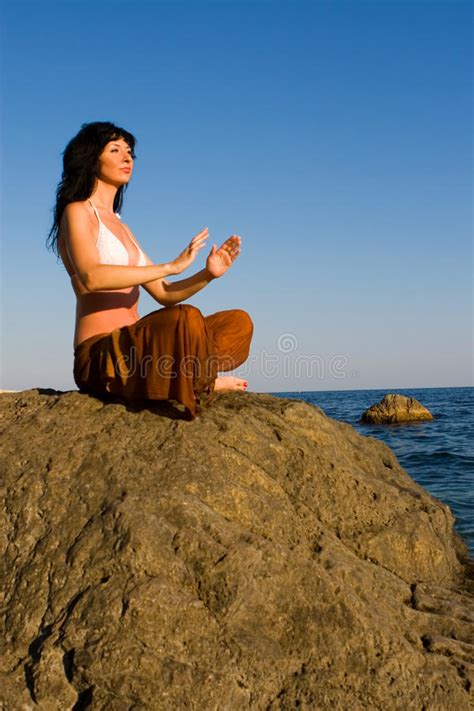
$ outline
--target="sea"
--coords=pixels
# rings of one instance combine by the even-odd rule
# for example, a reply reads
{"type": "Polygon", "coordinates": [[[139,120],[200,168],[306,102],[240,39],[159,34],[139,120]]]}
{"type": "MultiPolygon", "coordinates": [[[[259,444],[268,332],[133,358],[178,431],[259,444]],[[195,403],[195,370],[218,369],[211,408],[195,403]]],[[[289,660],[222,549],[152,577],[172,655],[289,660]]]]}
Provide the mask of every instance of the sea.
{"type": "Polygon", "coordinates": [[[445,388],[398,389],[391,390],[374,389],[366,390],[281,392],[272,394],[280,397],[300,399],[320,407],[328,417],[351,424],[361,434],[379,438],[391,448],[405,471],[431,494],[449,506],[456,519],[455,528],[466,542],[470,557],[474,559],[474,387],[451,387],[445,388]],[[367,408],[377,403],[388,393],[396,393],[415,398],[430,411],[435,420],[431,421],[384,425],[368,425],[359,423],[360,416],[367,408]]]}

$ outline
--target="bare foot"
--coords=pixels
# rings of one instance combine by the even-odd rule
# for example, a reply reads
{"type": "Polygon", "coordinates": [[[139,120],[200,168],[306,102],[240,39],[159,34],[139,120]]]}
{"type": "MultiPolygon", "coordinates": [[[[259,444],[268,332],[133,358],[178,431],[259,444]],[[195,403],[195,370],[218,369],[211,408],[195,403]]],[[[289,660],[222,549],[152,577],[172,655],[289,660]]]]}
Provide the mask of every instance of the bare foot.
{"type": "Polygon", "coordinates": [[[214,391],[228,390],[232,390],[245,391],[247,387],[248,383],[243,379],[237,377],[231,376],[220,376],[216,378],[214,386],[214,391]]]}

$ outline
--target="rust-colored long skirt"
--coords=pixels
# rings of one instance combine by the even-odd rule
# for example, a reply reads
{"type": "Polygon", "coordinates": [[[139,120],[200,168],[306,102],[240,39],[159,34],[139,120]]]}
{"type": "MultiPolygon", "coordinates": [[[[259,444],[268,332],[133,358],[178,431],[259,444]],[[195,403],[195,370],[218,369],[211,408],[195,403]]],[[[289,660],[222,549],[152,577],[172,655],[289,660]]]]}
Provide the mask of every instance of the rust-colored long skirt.
{"type": "Polygon", "coordinates": [[[222,311],[205,317],[198,308],[187,303],[155,310],[131,325],[121,327],[105,334],[98,334],[83,341],[74,349],[74,380],[81,391],[100,395],[111,394],[133,402],[145,400],[174,400],[182,404],[192,419],[201,411],[200,402],[201,395],[208,402],[211,398],[217,373],[234,369],[247,359],[253,332],[253,324],[249,315],[241,309],[222,311]]]}

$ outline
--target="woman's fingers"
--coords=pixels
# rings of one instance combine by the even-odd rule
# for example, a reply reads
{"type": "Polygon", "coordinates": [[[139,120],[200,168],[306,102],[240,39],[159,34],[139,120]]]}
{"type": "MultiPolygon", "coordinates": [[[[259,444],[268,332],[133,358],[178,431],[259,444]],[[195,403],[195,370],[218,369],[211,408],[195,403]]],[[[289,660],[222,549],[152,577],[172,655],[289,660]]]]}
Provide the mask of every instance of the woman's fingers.
{"type": "Polygon", "coordinates": [[[200,232],[196,235],[194,237],[191,241],[191,243],[195,241],[196,240],[203,239],[207,238],[208,234],[209,231],[207,227],[200,232]]]}
{"type": "Polygon", "coordinates": [[[196,247],[204,245],[204,243],[208,236],[208,228],[204,228],[206,229],[199,233],[191,240],[191,241],[188,246],[190,248],[196,247]]]}
{"type": "MultiPolygon", "coordinates": [[[[229,252],[236,249],[240,247],[241,241],[241,237],[237,235],[232,235],[226,239],[219,249],[224,249],[229,252]]],[[[209,235],[209,231],[207,227],[206,227],[193,238],[190,243],[188,247],[202,246],[209,235]]]]}
{"type": "Polygon", "coordinates": [[[221,248],[223,248],[227,250],[230,249],[240,246],[241,242],[241,240],[240,236],[236,235],[232,235],[222,244],[221,248]]]}
{"type": "Polygon", "coordinates": [[[205,242],[207,238],[201,238],[197,240],[194,240],[191,242],[189,244],[190,247],[197,246],[201,244],[205,243],[205,242]]]}
{"type": "Polygon", "coordinates": [[[200,249],[205,248],[206,244],[204,240],[203,241],[199,241],[191,243],[185,248],[184,253],[187,254],[193,254],[197,253],[200,249]]]}
{"type": "Polygon", "coordinates": [[[227,239],[222,245],[221,249],[230,256],[233,261],[238,255],[240,253],[241,239],[238,235],[233,235],[227,239]]]}
{"type": "Polygon", "coordinates": [[[200,249],[206,246],[206,242],[203,238],[203,240],[200,240],[189,245],[191,249],[200,249]]]}
{"type": "MultiPolygon", "coordinates": [[[[237,235],[230,235],[214,253],[218,255],[219,251],[221,256],[227,263],[227,257],[229,257],[229,265],[240,253],[241,241],[241,237],[237,235]]],[[[206,246],[206,241],[209,235],[209,231],[207,227],[195,235],[184,252],[188,257],[193,259],[199,251],[206,246]]]]}

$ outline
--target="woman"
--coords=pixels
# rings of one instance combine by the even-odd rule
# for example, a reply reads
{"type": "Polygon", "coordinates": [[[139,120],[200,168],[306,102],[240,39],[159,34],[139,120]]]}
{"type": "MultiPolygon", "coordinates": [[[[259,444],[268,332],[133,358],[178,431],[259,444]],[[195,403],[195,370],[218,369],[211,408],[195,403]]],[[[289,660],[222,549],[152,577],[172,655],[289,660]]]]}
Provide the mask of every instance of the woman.
{"type": "Polygon", "coordinates": [[[54,222],[48,237],[48,244],[61,259],[69,275],[77,299],[74,344],[74,378],[79,390],[99,395],[112,394],[129,401],[173,399],[181,403],[192,419],[200,409],[200,399],[220,390],[244,391],[248,383],[240,378],[218,376],[218,371],[231,371],[247,359],[254,326],[248,314],[241,310],[223,311],[204,317],[196,307],[181,303],[224,274],[240,254],[241,237],[232,234],[218,249],[213,245],[203,269],[187,279],[170,282],[165,277],[179,274],[189,267],[205,244],[208,234],[207,228],[198,233],[175,260],[157,265],[143,251],[132,233],[119,217],[123,196],[133,173],[135,138],[129,132],[108,122],[94,122],[84,125],[64,150],[62,179],[57,189],[54,222]],[[137,315],[140,285],[163,307],[141,318],[137,315]]]}

